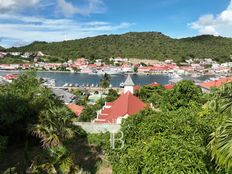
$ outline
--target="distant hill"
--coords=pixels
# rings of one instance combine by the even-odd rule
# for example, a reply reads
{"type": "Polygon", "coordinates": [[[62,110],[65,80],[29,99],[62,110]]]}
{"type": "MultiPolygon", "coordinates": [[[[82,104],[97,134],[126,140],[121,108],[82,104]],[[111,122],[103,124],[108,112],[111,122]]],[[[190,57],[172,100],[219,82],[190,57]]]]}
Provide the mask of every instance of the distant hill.
{"type": "Polygon", "coordinates": [[[14,51],[41,51],[44,53],[52,56],[54,61],[54,57],[58,57],[55,60],[62,61],[70,59],[74,59],[78,57],[86,57],[92,59],[102,58],[105,59],[118,56],[131,58],[152,59],[162,60],[169,59],[173,59],[177,62],[190,58],[212,58],[218,61],[222,62],[230,60],[230,55],[232,55],[232,38],[217,37],[209,35],[204,35],[195,37],[179,39],[174,39],[162,34],[158,32],[133,32],[120,35],[104,35],[75,40],[66,41],[49,43],[43,42],[34,42],[29,45],[17,48],[11,48],[7,50],[14,51]]]}
{"type": "Polygon", "coordinates": [[[0,50],[5,50],[5,48],[1,46],[0,45],[0,50]]]}

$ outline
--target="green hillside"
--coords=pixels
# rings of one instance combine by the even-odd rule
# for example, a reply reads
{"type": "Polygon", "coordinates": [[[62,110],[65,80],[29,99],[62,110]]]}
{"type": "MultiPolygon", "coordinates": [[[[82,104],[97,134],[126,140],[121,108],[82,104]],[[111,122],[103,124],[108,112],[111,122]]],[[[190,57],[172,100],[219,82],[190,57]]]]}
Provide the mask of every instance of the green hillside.
{"type": "Polygon", "coordinates": [[[6,49],[1,46],[0,47],[0,50],[4,50],[6,49]]]}
{"type": "Polygon", "coordinates": [[[54,60],[62,61],[70,59],[74,59],[78,57],[85,57],[94,59],[101,58],[106,59],[110,57],[118,56],[131,58],[152,59],[162,60],[169,59],[173,59],[177,62],[184,59],[193,58],[212,58],[221,62],[230,60],[230,55],[232,55],[232,39],[230,38],[217,37],[208,35],[204,35],[190,38],[176,39],[171,38],[162,34],[158,32],[133,32],[120,35],[105,35],[75,40],[66,41],[49,43],[43,42],[35,42],[29,45],[23,47],[17,48],[10,48],[9,51],[36,51],[40,50],[46,54],[51,55],[54,60]],[[54,59],[54,56],[58,58],[54,59]]]}

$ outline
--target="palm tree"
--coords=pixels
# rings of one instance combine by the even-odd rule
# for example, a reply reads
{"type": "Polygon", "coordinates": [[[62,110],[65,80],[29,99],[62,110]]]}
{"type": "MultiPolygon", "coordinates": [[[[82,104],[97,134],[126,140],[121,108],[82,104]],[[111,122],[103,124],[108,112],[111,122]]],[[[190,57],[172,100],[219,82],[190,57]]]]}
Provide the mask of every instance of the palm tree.
{"type": "Polygon", "coordinates": [[[73,159],[73,155],[63,146],[56,146],[58,147],[50,148],[48,151],[49,156],[48,156],[47,160],[42,162],[42,164],[41,165],[41,161],[34,161],[28,169],[27,172],[28,174],[31,173],[49,173],[53,174],[62,173],[76,173],[80,170],[79,169],[75,164],[73,159]]]}
{"type": "Polygon", "coordinates": [[[110,85],[111,76],[105,73],[102,77],[100,81],[100,87],[104,88],[108,88],[110,85]]]}
{"type": "MultiPolygon", "coordinates": [[[[212,159],[214,159],[216,163],[219,167],[224,167],[227,171],[231,171],[232,169],[232,118],[229,118],[229,119],[213,132],[210,136],[211,139],[208,145],[208,147],[211,153],[212,159]]],[[[216,91],[216,102],[217,102],[216,106],[218,106],[221,113],[225,113],[229,115],[231,115],[232,105],[232,83],[224,85],[220,90],[216,91]]]]}
{"type": "Polygon", "coordinates": [[[216,88],[212,89],[210,94],[208,96],[209,101],[207,102],[207,106],[215,111],[222,113],[226,112],[227,113],[231,113],[232,111],[232,83],[227,83],[220,88],[216,88]]]}
{"type": "Polygon", "coordinates": [[[75,128],[73,124],[74,120],[72,113],[71,113],[65,108],[52,108],[52,109],[44,111],[40,114],[39,119],[39,123],[32,126],[31,129],[32,134],[40,138],[42,143],[42,146],[46,148],[54,147],[61,144],[64,140],[73,138],[75,134],[75,128]]]}
{"type": "Polygon", "coordinates": [[[228,171],[232,169],[232,127],[232,121],[231,117],[228,121],[218,128],[217,128],[215,132],[214,132],[210,135],[211,139],[211,140],[208,145],[209,150],[210,148],[212,159],[214,159],[216,163],[219,167],[223,167],[228,171]]]}
{"type": "Polygon", "coordinates": [[[73,158],[75,156],[64,146],[64,142],[75,137],[77,128],[72,124],[75,120],[73,114],[63,107],[62,108],[53,108],[49,110],[44,111],[40,114],[38,124],[31,126],[31,130],[32,134],[40,138],[43,146],[46,150],[46,156],[45,160],[39,161],[41,160],[36,160],[36,162],[32,163],[31,167],[28,169],[28,173],[70,173],[75,170],[76,172],[77,167],[75,166],[73,158]]]}
{"type": "Polygon", "coordinates": [[[110,85],[111,76],[105,73],[102,77],[100,81],[100,85],[98,85],[102,88],[101,97],[101,105],[103,105],[102,99],[103,87],[105,89],[109,87],[110,85]]]}

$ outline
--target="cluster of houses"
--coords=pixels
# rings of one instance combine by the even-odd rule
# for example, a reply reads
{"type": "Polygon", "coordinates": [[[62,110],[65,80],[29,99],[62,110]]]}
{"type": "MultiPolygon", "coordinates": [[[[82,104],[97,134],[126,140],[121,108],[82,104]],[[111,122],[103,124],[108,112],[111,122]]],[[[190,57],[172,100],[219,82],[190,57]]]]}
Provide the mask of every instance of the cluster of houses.
{"type": "Polygon", "coordinates": [[[211,75],[215,74],[222,75],[226,75],[230,74],[232,66],[232,62],[228,62],[220,64],[213,60],[209,58],[205,59],[189,59],[177,65],[173,60],[165,60],[165,61],[153,64],[147,64],[141,63],[137,64],[130,62],[129,58],[124,58],[118,57],[109,59],[110,65],[105,64],[102,59],[98,59],[93,63],[84,58],[79,58],[75,60],[70,60],[66,62],[62,63],[48,63],[39,61],[39,58],[45,56],[41,51],[36,52],[27,52],[23,53],[17,52],[0,52],[0,58],[3,58],[8,55],[16,56],[20,56],[25,59],[30,57],[34,57],[34,63],[16,64],[0,64],[0,69],[4,70],[31,69],[31,68],[39,70],[54,71],[66,71],[83,73],[92,74],[118,74],[127,73],[150,74],[171,74],[176,73],[182,75],[188,75],[199,76],[204,74],[211,75]]]}

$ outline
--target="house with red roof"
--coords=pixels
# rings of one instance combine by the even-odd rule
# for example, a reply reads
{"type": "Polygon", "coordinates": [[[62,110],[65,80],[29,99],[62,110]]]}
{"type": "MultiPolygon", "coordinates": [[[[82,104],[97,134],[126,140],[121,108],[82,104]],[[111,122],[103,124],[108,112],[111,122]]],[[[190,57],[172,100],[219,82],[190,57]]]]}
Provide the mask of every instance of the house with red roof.
{"type": "Polygon", "coordinates": [[[78,58],[80,59],[76,59],[73,64],[78,65],[76,66],[87,65],[87,62],[85,58],[78,58]]]}
{"type": "Polygon", "coordinates": [[[121,124],[122,120],[126,118],[139,112],[147,107],[147,104],[146,104],[137,97],[133,95],[134,89],[134,84],[129,74],[124,84],[124,90],[121,94],[118,99],[117,99],[113,102],[106,102],[102,109],[99,112],[96,119],[95,118],[94,123],[112,123],[121,124]]]}
{"type": "Polygon", "coordinates": [[[151,72],[153,67],[151,66],[146,66],[142,67],[138,67],[138,71],[137,69],[138,73],[147,73],[151,72]]]}
{"type": "Polygon", "coordinates": [[[198,84],[204,92],[209,92],[211,88],[220,87],[227,83],[228,83],[232,82],[232,75],[231,77],[223,78],[216,80],[203,82],[199,84],[198,84]]]}
{"type": "Polygon", "coordinates": [[[164,87],[166,90],[170,90],[174,88],[175,85],[173,84],[168,84],[164,85],[164,87]]]}
{"type": "Polygon", "coordinates": [[[8,75],[4,75],[3,78],[4,79],[9,82],[12,82],[13,79],[17,79],[19,75],[17,74],[6,74],[8,75]]]}
{"type": "Polygon", "coordinates": [[[133,89],[134,93],[135,91],[139,91],[141,88],[141,86],[139,85],[135,85],[134,87],[133,85],[133,89]]]}
{"type": "Polygon", "coordinates": [[[84,109],[84,107],[82,106],[77,105],[73,103],[69,103],[68,105],[67,103],[67,107],[74,113],[75,113],[75,114],[78,118],[84,109]]]}

